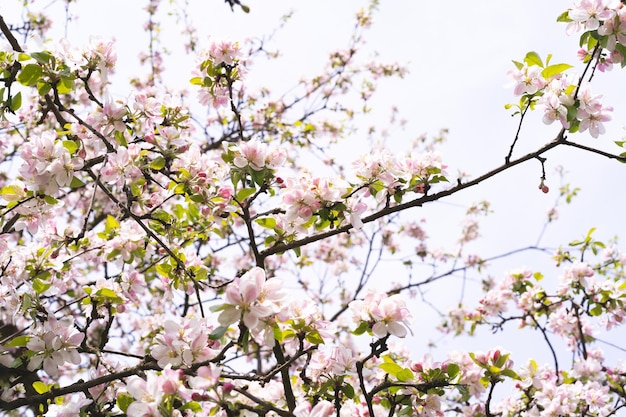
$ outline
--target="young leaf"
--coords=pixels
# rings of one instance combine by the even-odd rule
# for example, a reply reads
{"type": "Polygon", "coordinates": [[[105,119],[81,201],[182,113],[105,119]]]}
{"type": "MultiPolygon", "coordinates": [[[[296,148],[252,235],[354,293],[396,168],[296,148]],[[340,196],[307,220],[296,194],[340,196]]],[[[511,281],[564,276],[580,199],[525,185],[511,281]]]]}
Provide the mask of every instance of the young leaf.
{"type": "Polygon", "coordinates": [[[35,85],[40,79],[42,74],[42,70],[40,66],[36,64],[29,64],[24,66],[21,71],[17,77],[17,79],[21,84],[29,87],[35,85]]]}
{"type": "Polygon", "coordinates": [[[526,62],[528,66],[536,65],[540,67],[543,67],[544,65],[540,57],[536,52],[532,51],[527,53],[524,59],[524,62],[526,62]]]}
{"type": "Polygon", "coordinates": [[[572,68],[572,66],[568,64],[555,64],[547,67],[543,69],[541,75],[546,79],[548,79],[565,71],[570,68],[572,68]]]}

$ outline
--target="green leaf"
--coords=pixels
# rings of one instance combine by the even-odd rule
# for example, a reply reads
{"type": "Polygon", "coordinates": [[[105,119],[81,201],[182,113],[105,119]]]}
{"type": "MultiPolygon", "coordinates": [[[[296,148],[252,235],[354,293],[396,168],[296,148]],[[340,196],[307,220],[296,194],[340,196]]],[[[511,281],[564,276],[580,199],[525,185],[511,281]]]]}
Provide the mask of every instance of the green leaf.
{"type": "Polygon", "coordinates": [[[116,140],[121,146],[126,147],[128,146],[128,144],[123,132],[119,131],[115,131],[114,136],[116,140]]]}
{"type": "Polygon", "coordinates": [[[244,188],[240,190],[239,190],[236,195],[236,200],[240,202],[244,201],[247,198],[252,195],[256,192],[256,188],[244,188]]]}
{"type": "Polygon", "coordinates": [[[540,57],[536,52],[532,51],[527,53],[524,59],[524,62],[526,62],[528,66],[536,65],[540,67],[544,66],[542,61],[540,57]]]}
{"type": "Polygon", "coordinates": [[[524,66],[524,64],[520,62],[514,60],[512,61],[518,70],[521,70],[524,66]]]}
{"type": "Polygon", "coordinates": [[[500,374],[516,380],[520,380],[521,378],[518,376],[516,372],[511,369],[505,369],[500,372],[500,374]]]}
{"type": "Polygon", "coordinates": [[[48,204],[52,205],[56,205],[58,202],[58,200],[51,196],[46,195],[44,198],[44,201],[48,204]]]}
{"type": "Polygon", "coordinates": [[[7,201],[17,201],[23,197],[25,193],[24,194],[23,188],[16,185],[9,185],[0,189],[0,196],[7,201]]]}
{"type": "Polygon", "coordinates": [[[228,327],[226,326],[220,326],[213,330],[209,336],[210,340],[218,340],[222,338],[228,329],[228,327]]]}
{"type": "Polygon", "coordinates": [[[120,393],[122,394],[118,394],[116,401],[117,405],[123,413],[126,413],[130,404],[134,402],[134,398],[130,396],[131,395],[124,393],[120,393]]]}
{"type": "Polygon", "coordinates": [[[21,84],[29,87],[35,85],[40,79],[42,74],[42,70],[40,66],[36,64],[29,64],[24,66],[21,71],[17,77],[17,79],[21,84]]]}
{"type": "Polygon", "coordinates": [[[161,263],[157,265],[156,266],[156,272],[162,276],[165,277],[169,277],[172,267],[170,264],[166,263],[161,263]]]}
{"type": "Polygon", "coordinates": [[[310,343],[316,345],[324,344],[324,340],[323,339],[317,330],[315,330],[308,333],[305,337],[305,339],[310,343]]]}
{"type": "Polygon", "coordinates": [[[107,217],[105,221],[105,228],[107,231],[115,229],[119,229],[120,225],[119,221],[114,217],[110,215],[107,215],[107,217]]]}
{"type": "Polygon", "coordinates": [[[603,309],[601,305],[600,304],[596,304],[590,311],[590,315],[596,317],[602,315],[603,311],[603,309]]]}
{"type": "Polygon", "coordinates": [[[57,90],[59,94],[67,94],[71,92],[75,89],[75,83],[73,78],[72,77],[62,76],[58,84],[57,85],[57,90]]]}
{"type": "Polygon", "coordinates": [[[173,192],[174,194],[178,194],[180,195],[185,194],[185,184],[181,183],[179,183],[173,188],[173,192]]]}
{"type": "Polygon", "coordinates": [[[35,52],[30,54],[31,57],[41,64],[47,64],[53,61],[53,57],[50,53],[46,51],[41,51],[43,52],[35,52]]]}
{"type": "Polygon", "coordinates": [[[394,377],[395,377],[399,374],[398,373],[402,372],[404,368],[397,364],[392,362],[387,362],[379,365],[379,368],[383,370],[385,372],[394,377]]]}
{"type": "Polygon", "coordinates": [[[352,333],[357,336],[362,334],[366,332],[369,328],[369,324],[366,322],[364,321],[359,324],[359,325],[352,333]]]}
{"type": "Polygon", "coordinates": [[[563,22],[567,23],[572,22],[571,18],[569,16],[569,11],[566,11],[557,17],[557,22],[563,22]]]}
{"type": "Polygon", "coordinates": [[[228,304],[221,304],[217,305],[213,305],[208,309],[212,312],[217,312],[221,311],[225,309],[230,305],[228,304]]]}
{"type": "Polygon", "coordinates": [[[540,272],[535,272],[533,275],[534,278],[538,281],[542,280],[544,277],[544,275],[540,272]]]}
{"type": "Polygon", "coordinates": [[[30,336],[26,335],[21,335],[14,338],[8,343],[2,346],[7,347],[25,347],[29,340],[30,340],[30,336]]]}
{"type": "Polygon", "coordinates": [[[180,412],[181,411],[189,410],[194,413],[198,413],[202,411],[202,407],[198,402],[194,401],[189,401],[179,408],[180,412]]]}
{"type": "Polygon", "coordinates": [[[70,154],[75,154],[79,147],[78,143],[72,140],[64,140],[63,142],[62,140],[62,145],[67,149],[70,154]]]}
{"type": "Polygon", "coordinates": [[[546,79],[548,79],[565,71],[570,68],[572,68],[572,65],[566,64],[555,64],[547,67],[543,69],[541,75],[546,79]]]}
{"type": "Polygon", "coordinates": [[[588,232],[585,238],[586,243],[587,242],[591,241],[591,237],[593,233],[598,229],[594,227],[592,227],[588,232]]]}
{"type": "Polygon", "coordinates": [[[264,170],[256,171],[252,169],[250,172],[250,175],[255,184],[259,185],[257,186],[261,186],[264,184],[267,173],[266,170],[264,170]]]}
{"type": "Polygon", "coordinates": [[[274,229],[276,226],[276,219],[269,217],[265,217],[267,218],[260,218],[255,220],[256,223],[265,228],[274,229]]]}
{"type": "Polygon", "coordinates": [[[51,90],[51,85],[48,83],[40,80],[37,84],[37,88],[39,95],[44,96],[51,90]]]}
{"type": "Polygon", "coordinates": [[[77,177],[75,176],[73,176],[71,181],[70,184],[70,188],[79,188],[84,186],[85,184],[84,182],[77,177]]]}
{"type": "Polygon", "coordinates": [[[38,394],[43,394],[49,391],[49,390],[48,386],[44,383],[40,381],[34,381],[32,385],[35,390],[38,394]]]}
{"type": "Polygon", "coordinates": [[[159,156],[153,160],[150,164],[150,168],[155,171],[159,171],[163,169],[166,165],[165,160],[162,156],[159,156]]]}
{"type": "Polygon", "coordinates": [[[460,370],[460,368],[457,364],[453,363],[449,363],[446,367],[446,371],[447,375],[451,378],[453,378],[457,376],[460,370]]]}
{"type": "Polygon", "coordinates": [[[162,209],[156,209],[152,214],[152,218],[155,219],[162,220],[160,221],[167,224],[171,224],[172,220],[172,216],[166,211],[162,209]]]}
{"type": "Polygon", "coordinates": [[[346,384],[342,386],[341,390],[347,398],[352,399],[353,399],[355,395],[355,391],[352,385],[346,383],[346,384]]]}
{"type": "Polygon", "coordinates": [[[122,303],[123,301],[112,289],[106,288],[100,288],[95,294],[94,296],[98,298],[105,299],[113,303],[122,303]]]}
{"type": "Polygon", "coordinates": [[[402,368],[402,370],[401,371],[397,373],[396,377],[399,381],[404,382],[411,380],[415,377],[413,373],[410,369],[406,368],[402,368]]]}
{"type": "Polygon", "coordinates": [[[22,99],[21,92],[18,92],[16,95],[10,98],[9,109],[13,112],[17,111],[21,106],[22,102],[22,99]]]}
{"type": "Polygon", "coordinates": [[[46,282],[42,280],[39,278],[34,278],[32,281],[32,286],[34,291],[39,295],[41,294],[51,287],[51,283],[46,282]]]}

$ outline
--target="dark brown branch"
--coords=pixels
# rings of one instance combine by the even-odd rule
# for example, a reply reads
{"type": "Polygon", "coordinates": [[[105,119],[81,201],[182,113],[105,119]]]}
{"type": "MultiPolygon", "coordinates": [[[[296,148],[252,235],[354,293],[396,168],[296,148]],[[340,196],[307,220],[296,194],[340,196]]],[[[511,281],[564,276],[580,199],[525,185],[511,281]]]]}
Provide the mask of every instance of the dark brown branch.
{"type": "MultiPolygon", "coordinates": [[[[296,400],[293,391],[290,378],[289,367],[281,367],[280,370],[282,382],[285,393],[285,398],[290,412],[293,412],[296,406],[296,400]]],[[[281,365],[288,363],[284,356],[281,345],[278,343],[276,343],[273,349],[274,355],[276,358],[278,364],[281,365]]]]}
{"type": "Polygon", "coordinates": [[[9,42],[14,51],[22,53],[24,51],[17,40],[13,35],[11,31],[5,22],[3,17],[4,16],[0,15],[0,29],[5,36],[9,42]]]}
{"type": "Polygon", "coordinates": [[[574,147],[580,149],[603,156],[610,159],[614,159],[622,163],[626,163],[626,157],[609,153],[601,150],[566,140],[562,143],[565,145],[574,147]]]}
{"type": "Polygon", "coordinates": [[[142,363],[138,365],[113,374],[106,375],[87,381],[80,380],[73,384],[60,388],[53,388],[49,391],[43,394],[33,395],[6,402],[0,400],[0,410],[8,411],[17,409],[21,407],[40,404],[57,397],[72,393],[84,391],[93,387],[118,380],[138,374],[140,371],[151,370],[160,370],[156,362],[151,361],[142,363]]]}
{"type": "Polygon", "coordinates": [[[531,97],[523,111],[521,113],[520,120],[517,129],[515,137],[512,143],[508,154],[505,158],[505,163],[509,163],[513,153],[514,149],[515,146],[519,138],[519,134],[520,134],[524,119],[525,116],[531,105],[532,101],[532,97],[531,97]]]}
{"type": "Polygon", "coordinates": [[[529,317],[534,321],[535,325],[541,332],[550,350],[553,357],[555,369],[555,374],[557,377],[557,382],[560,378],[558,359],[556,353],[548,337],[546,330],[539,323],[534,315],[530,313],[529,317]]]}
{"type": "MultiPolygon", "coordinates": [[[[566,143],[565,133],[565,129],[562,129],[554,140],[541,147],[536,151],[502,165],[474,179],[464,183],[460,182],[455,186],[445,190],[432,194],[423,196],[414,200],[394,206],[390,206],[362,219],[363,223],[368,223],[391,214],[415,207],[419,207],[426,203],[439,200],[440,199],[454,194],[460,191],[474,186],[500,173],[529,160],[534,159],[546,152],[558,146],[566,143]]],[[[351,225],[346,225],[336,229],[287,243],[281,243],[276,245],[261,252],[260,255],[263,259],[269,256],[325,239],[338,234],[347,232],[354,227],[351,225]]]]}

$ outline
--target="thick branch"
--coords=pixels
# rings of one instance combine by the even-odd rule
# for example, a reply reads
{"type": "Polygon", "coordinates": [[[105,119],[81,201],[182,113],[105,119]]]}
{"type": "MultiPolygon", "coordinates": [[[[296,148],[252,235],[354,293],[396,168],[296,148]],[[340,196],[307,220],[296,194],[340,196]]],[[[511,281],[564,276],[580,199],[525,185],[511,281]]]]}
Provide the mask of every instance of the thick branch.
{"type": "Polygon", "coordinates": [[[9,42],[14,51],[19,52],[24,52],[16,38],[13,35],[11,31],[5,22],[3,17],[4,16],[0,15],[0,29],[9,42]]]}
{"type": "Polygon", "coordinates": [[[49,391],[42,394],[19,398],[13,401],[5,402],[0,400],[0,409],[7,411],[14,410],[26,406],[40,404],[57,397],[72,393],[85,391],[90,388],[103,384],[118,380],[138,374],[140,371],[151,370],[161,370],[156,363],[152,361],[142,363],[134,367],[115,373],[96,378],[89,381],[80,380],[73,384],[60,388],[53,388],[49,391]]]}
{"type": "MultiPolygon", "coordinates": [[[[368,223],[397,212],[405,210],[409,208],[422,206],[425,203],[435,201],[476,185],[500,173],[529,160],[533,159],[558,146],[566,143],[565,132],[563,128],[554,140],[535,151],[517,159],[504,164],[470,181],[463,183],[459,182],[456,186],[450,188],[430,195],[426,195],[411,201],[394,206],[390,206],[362,219],[363,223],[368,223]]],[[[345,226],[322,233],[287,243],[278,244],[261,252],[260,255],[263,258],[282,252],[309,244],[342,233],[347,232],[354,227],[350,224],[345,226]]]]}

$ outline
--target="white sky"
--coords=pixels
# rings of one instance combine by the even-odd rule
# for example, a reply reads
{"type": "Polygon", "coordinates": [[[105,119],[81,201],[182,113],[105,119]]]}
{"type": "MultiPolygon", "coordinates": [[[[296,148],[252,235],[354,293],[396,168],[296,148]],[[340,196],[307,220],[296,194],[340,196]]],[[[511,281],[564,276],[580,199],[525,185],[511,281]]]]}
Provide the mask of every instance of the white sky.
{"type": "MultiPolygon", "coordinates": [[[[516,101],[505,72],[513,68],[512,59],[521,61],[527,51],[534,50],[544,57],[551,52],[554,56],[551,62],[576,64],[577,36],[566,37],[565,24],[556,24],[556,17],[570,6],[570,1],[521,0],[442,1],[382,0],[371,31],[366,35],[368,52],[378,51],[382,59],[407,64],[410,73],[406,80],[383,82],[374,103],[381,108],[380,115],[386,118],[388,106],[396,105],[408,122],[405,131],[394,132],[389,143],[399,149],[405,149],[414,137],[422,133],[435,134],[442,128],[450,128],[449,143],[441,150],[451,176],[460,169],[477,176],[501,164],[515,135],[518,119],[510,117],[503,104],[516,101]]],[[[557,196],[558,180],[552,169],[561,164],[570,173],[566,179],[582,189],[573,206],[560,209],[561,220],[547,231],[543,244],[555,246],[583,236],[590,227],[598,227],[597,237],[607,239],[617,234],[626,235],[626,226],[623,220],[623,165],[572,149],[564,149],[547,154],[546,171],[552,191],[545,196],[537,188],[541,171],[538,161],[532,161],[429,208],[416,210],[415,217],[428,216],[429,233],[435,240],[457,235],[463,211],[455,205],[486,199],[490,200],[495,211],[480,233],[486,238],[475,248],[486,256],[535,243],[548,209],[557,196]]],[[[316,0],[312,1],[246,0],[252,13],[231,12],[221,0],[189,1],[202,5],[190,14],[200,32],[201,43],[209,34],[218,39],[241,39],[269,34],[276,26],[281,16],[292,10],[295,14],[273,44],[283,55],[279,65],[254,67],[248,77],[251,84],[272,86],[276,91],[286,90],[304,76],[315,74],[322,70],[327,52],[347,45],[355,11],[368,4],[363,1],[316,0]]],[[[72,42],[85,43],[89,34],[116,37],[118,53],[118,79],[123,79],[126,68],[135,69],[138,49],[148,43],[142,26],[147,16],[140,10],[146,1],[84,0],[71,5],[71,12],[79,18],[67,33],[72,42]]],[[[620,151],[611,141],[623,139],[626,116],[626,74],[616,67],[611,73],[596,74],[593,91],[605,95],[605,103],[615,106],[614,121],[607,125],[607,134],[594,140],[586,133],[573,135],[570,139],[592,146],[599,146],[613,153],[620,151]]],[[[546,126],[541,123],[541,113],[530,113],[515,154],[520,156],[550,141],[560,129],[558,125],[546,126]]],[[[476,340],[442,340],[443,348],[485,349],[494,344],[493,339],[484,338],[476,340]]],[[[423,352],[432,334],[426,333],[433,323],[416,317],[416,336],[411,345],[423,352]]],[[[189,66],[178,55],[171,82],[189,80],[189,66]]],[[[545,345],[524,346],[523,352],[515,352],[519,364],[536,352],[546,353],[545,345]]],[[[520,257],[493,270],[499,272],[534,262],[532,258],[520,257]]],[[[165,39],[174,39],[175,32],[164,26],[165,39]]],[[[52,2],[50,9],[63,10],[59,2],[52,2]]],[[[511,341],[498,337],[496,343],[507,344],[511,341]]],[[[624,330],[618,330],[615,338],[624,337],[624,330]]],[[[505,337],[515,333],[511,325],[505,337]]]]}

